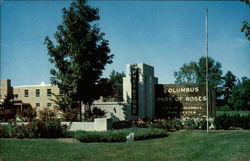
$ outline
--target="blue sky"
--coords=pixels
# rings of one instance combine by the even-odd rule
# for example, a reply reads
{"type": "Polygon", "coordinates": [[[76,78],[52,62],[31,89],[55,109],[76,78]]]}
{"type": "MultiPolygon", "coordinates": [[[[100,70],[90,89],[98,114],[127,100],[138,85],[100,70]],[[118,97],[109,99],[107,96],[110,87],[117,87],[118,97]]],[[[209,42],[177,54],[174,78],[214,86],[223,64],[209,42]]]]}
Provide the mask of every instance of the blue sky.
{"type": "MultiPolygon", "coordinates": [[[[205,55],[204,47],[205,41],[205,8],[209,9],[209,56],[222,63],[223,72],[225,73],[229,70],[238,77],[246,76],[250,78],[250,44],[240,31],[240,27],[244,19],[250,21],[250,8],[245,3],[233,1],[160,1],[91,1],[89,4],[100,9],[101,20],[97,22],[102,32],[106,33],[105,37],[110,43],[110,49],[115,56],[111,65],[107,65],[103,76],[107,77],[113,69],[120,72],[125,70],[125,65],[135,63],[145,63],[155,67],[155,76],[159,78],[159,83],[174,83],[174,78],[173,73],[177,70],[185,63],[192,61],[197,61],[201,56],[205,55]]],[[[47,47],[43,44],[45,36],[49,36],[52,40],[53,35],[56,31],[56,27],[60,24],[62,15],[61,8],[69,6],[70,2],[66,1],[3,1],[1,4],[1,79],[12,79],[12,85],[18,85],[39,84],[42,80],[49,84],[49,70],[54,66],[48,62],[47,47]]]]}

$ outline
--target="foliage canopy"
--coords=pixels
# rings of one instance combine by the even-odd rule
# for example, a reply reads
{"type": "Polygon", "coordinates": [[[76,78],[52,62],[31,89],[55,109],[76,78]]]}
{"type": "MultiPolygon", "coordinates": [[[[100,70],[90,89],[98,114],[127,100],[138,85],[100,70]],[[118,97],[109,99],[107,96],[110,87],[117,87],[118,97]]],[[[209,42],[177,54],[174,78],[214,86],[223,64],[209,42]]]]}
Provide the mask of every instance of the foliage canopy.
{"type": "MultiPolygon", "coordinates": [[[[204,83],[206,80],[206,59],[205,57],[201,57],[198,62],[191,61],[190,63],[185,63],[179,70],[174,72],[174,76],[176,80],[175,83],[204,83]]],[[[223,83],[222,80],[222,73],[223,75],[221,68],[222,67],[220,62],[215,62],[215,60],[210,57],[208,57],[208,72],[209,88],[215,90],[217,96],[218,98],[221,94],[221,89],[218,87],[223,83]]]]}
{"type": "Polygon", "coordinates": [[[56,46],[47,36],[44,43],[45,43],[47,47],[50,62],[56,66],[50,72],[52,76],[50,80],[53,85],[57,85],[63,92],[62,98],[63,104],[67,106],[67,108],[73,108],[75,102],[82,102],[87,105],[91,105],[94,100],[99,98],[102,93],[101,89],[107,84],[107,80],[101,78],[105,65],[112,63],[113,56],[110,52],[108,40],[103,39],[104,33],[100,32],[100,29],[97,24],[93,24],[100,19],[99,12],[98,8],[93,8],[88,5],[85,0],[76,0],[71,3],[69,9],[63,8],[62,10],[63,14],[62,19],[62,23],[58,26],[54,37],[56,41],[56,46]]]}

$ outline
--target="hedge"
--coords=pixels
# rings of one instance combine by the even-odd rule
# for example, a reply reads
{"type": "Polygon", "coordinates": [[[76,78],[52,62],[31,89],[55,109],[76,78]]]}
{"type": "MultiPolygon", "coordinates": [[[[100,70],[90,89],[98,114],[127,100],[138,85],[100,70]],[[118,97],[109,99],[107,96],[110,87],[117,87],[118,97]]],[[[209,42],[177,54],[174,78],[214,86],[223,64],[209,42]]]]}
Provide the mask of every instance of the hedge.
{"type": "Polygon", "coordinates": [[[214,122],[216,129],[224,129],[237,128],[250,129],[250,115],[244,115],[236,114],[232,115],[228,114],[224,114],[215,118],[214,122]]]}
{"type": "Polygon", "coordinates": [[[4,137],[9,138],[7,137],[14,138],[54,138],[63,137],[67,129],[67,126],[65,125],[61,125],[61,122],[59,121],[34,121],[27,124],[18,124],[14,123],[6,125],[0,125],[0,137],[4,137]]]}
{"type": "Polygon", "coordinates": [[[134,133],[134,140],[142,140],[152,138],[164,137],[168,135],[167,134],[165,130],[153,128],[131,128],[127,129],[117,130],[112,130],[104,132],[89,132],[79,131],[74,134],[74,138],[82,142],[124,142],[127,140],[126,137],[130,133],[134,133]]]}

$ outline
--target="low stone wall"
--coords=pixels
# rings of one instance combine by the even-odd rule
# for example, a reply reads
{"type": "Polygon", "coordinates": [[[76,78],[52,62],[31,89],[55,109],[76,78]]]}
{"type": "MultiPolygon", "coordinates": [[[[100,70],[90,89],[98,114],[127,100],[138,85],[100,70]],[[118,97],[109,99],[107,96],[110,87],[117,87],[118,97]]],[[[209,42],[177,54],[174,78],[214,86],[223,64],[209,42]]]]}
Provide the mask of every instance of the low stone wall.
{"type": "Polygon", "coordinates": [[[126,116],[127,104],[123,102],[94,102],[93,106],[96,107],[100,108],[101,109],[106,111],[107,112],[106,116],[107,118],[111,118],[116,121],[121,120],[126,120],[126,116]]]}
{"type": "Polygon", "coordinates": [[[106,131],[112,129],[112,119],[104,118],[97,118],[93,120],[95,121],[93,122],[62,122],[62,124],[66,124],[69,128],[69,131],[76,131],[80,130],[87,131],[106,131]]]}
{"type": "Polygon", "coordinates": [[[69,127],[69,131],[76,131],[80,130],[89,131],[95,131],[94,128],[94,122],[61,122],[61,124],[65,124],[69,127]]]}
{"type": "MultiPolygon", "coordinates": [[[[93,120],[95,121],[93,122],[61,122],[61,124],[65,124],[69,127],[69,131],[76,131],[80,130],[87,131],[106,131],[112,129],[112,119],[102,118],[97,118],[93,120]]],[[[26,124],[29,122],[16,122],[16,124],[26,124]]],[[[3,122],[2,121],[1,125],[7,125],[11,123],[3,122]]]]}

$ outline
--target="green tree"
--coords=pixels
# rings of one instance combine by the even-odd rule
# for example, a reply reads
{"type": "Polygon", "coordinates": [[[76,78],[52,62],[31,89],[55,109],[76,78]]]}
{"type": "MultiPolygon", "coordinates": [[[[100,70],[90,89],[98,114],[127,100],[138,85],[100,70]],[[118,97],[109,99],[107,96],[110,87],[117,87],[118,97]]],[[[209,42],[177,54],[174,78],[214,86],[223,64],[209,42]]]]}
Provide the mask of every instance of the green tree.
{"type": "Polygon", "coordinates": [[[66,103],[70,105],[68,108],[73,108],[73,103],[84,103],[87,111],[90,109],[90,106],[94,100],[99,98],[102,92],[99,90],[104,86],[106,81],[101,78],[105,65],[112,63],[113,56],[110,52],[108,41],[104,39],[104,33],[100,32],[100,27],[94,22],[100,19],[98,9],[90,7],[85,0],[76,0],[71,3],[69,9],[62,8],[63,17],[62,23],[57,27],[57,31],[54,35],[56,42],[56,46],[47,36],[44,43],[45,43],[47,47],[50,58],[49,61],[55,65],[55,69],[51,69],[50,73],[52,76],[50,80],[53,85],[57,85],[63,92],[63,97],[67,98],[66,103]]]}
{"type": "Polygon", "coordinates": [[[223,92],[224,98],[223,100],[225,104],[231,108],[232,108],[232,104],[228,102],[230,95],[231,97],[233,87],[236,85],[236,76],[231,73],[233,72],[229,71],[228,71],[223,78],[224,82],[223,87],[223,92]]]}
{"type": "Polygon", "coordinates": [[[196,83],[197,77],[196,71],[197,69],[197,63],[195,62],[192,62],[188,63],[184,63],[184,64],[179,70],[174,72],[174,76],[176,79],[175,83],[196,83]]]}
{"type": "Polygon", "coordinates": [[[114,70],[113,69],[109,76],[108,82],[109,82],[111,86],[111,90],[109,94],[108,92],[109,95],[102,100],[107,101],[112,101],[110,102],[114,101],[116,102],[117,101],[122,101],[123,97],[122,96],[123,80],[123,77],[125,77],[125,73],[123,72],[118,72],[114,70]]]}
{"type": "MultiPolygon", "coordinates": [[[[176,71],[174,74],[175,79],[176,77],[176,83],[202,83],[206,82],[206,57],[201,57],[198,62],[192,62],[185,64],[181,67],[179,71],[176,71]]],[[[215,60],[210,57],[208,57],[208,75],[209,85],[209,89],[214,89],[216,93],[217,98],[219,98],[220,97],[222,93],[222,89],[221,86],[223,81],[222,78],[222,73],[223,75],[221,68],[222,67],[220,62],[215,62],[215,60]]]]}
{"type": "Polygon", "coordinates": [[[17,109],[15,107],[13,101],[13,94],[7,94],[3,97],[5,97],[3,101],[0,105],[0,121],[2,121],[15,120],[16,118],[17,109]]]}
{"type": "Polygon", "coordinates": [[[246,77],[243,77],[241,81],[235,86],[233,87],[232,91],[232,95],[230,97],[228,101],[232,104],[233,108],[233,109],[238,110],[250,110],[250,79],[246,77]]]}
{"type": "Polygon", "coordinates": [[[243,21],[243,26],[241,28],[241,32],[244,32],[245,35],[248,40],[250,41],[250,25],[247,21],[243,21]]]}
{"type": "Polygon", "coordinates": [[[125,77],[125,73],[123,72],[120,73],[115,71],[116,70],[112,70],[112,71],[109,76],[109,80],[113,85],[118,84],[122,84],[123,82],[123,77],[125,77]]]}
{"type": "Polygon", "coordinates": [[[12,94],[6,94],[4,97],[3,103],[0,105],[1,108],[0,109],[14,109],[14,106],[13,101],[14,95],[12,94]]]}
{"type": "MultiPolygon", "coordinates": [[[[248,40],[250,41],[250,25],[247,21],[243,21],[243,25],[241,27],[241,32],[244,32],[245,35],[248,40]]],[[[242,0],[240,1],[245,2],[249,7],[250,5],[250,1],[248,0],[242,0]]]]}
{"type": "MultiPolygon", "coordinates": [[[[220,84],[221,86],[223,81],[222,77],[223,73],[221,69],[222,67],[221,63],[217,61],[216,63],[215,60],[210,57],[208,57],[208,72],[209,88],[211,89],[213,88],[218,96],[222,95],[221,94],[220,84]]],[[[206,80],[206,57],[201,57],[198,62],[197,65],[197,82],[205,82],[206,80]]]]}

